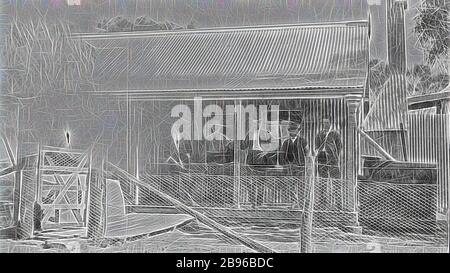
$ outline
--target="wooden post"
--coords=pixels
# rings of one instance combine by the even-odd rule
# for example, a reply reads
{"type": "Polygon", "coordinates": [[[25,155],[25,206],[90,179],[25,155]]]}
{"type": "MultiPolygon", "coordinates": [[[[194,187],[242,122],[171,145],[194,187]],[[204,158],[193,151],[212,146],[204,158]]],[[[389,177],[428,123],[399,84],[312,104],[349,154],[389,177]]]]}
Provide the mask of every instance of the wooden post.
{"type": "Polygon", "coordinates": [[[85,189],[86,191],[84,199],[85,207],[83,213],[84,227],[87,227],[88,217],[87,219],[88,213],[89,198],[90,186],[90,182],[93,168],[92,165],[92,161],[93,153],[91,150],[90,153],[88,155],[89,159],[88,164],[88,172],[86,178],[86,182],[85,189]]]}
{"type": "Polygon", "coordinates": [[[406,162],[408,161],[407,147],[406,144],[406,132],[403,123],[400,123],[400,128],[402,148],[405,163],[406,162]]]}
{"type": "Polygon", "coordinates": [[[345,201],[343,205],[345,210],[351,212],[356,212],[356,185],[357,175],[359,163],[359,134],[357,134],[357,130],[358,126],[357,121],[357,111],[359,104],[359,100],[350,99],[347,100],[348,116],[348,122],[347,135],[348,137],[347,146],[345,150],[347,154],[346,156],[347,160],[346,165],[346,176],[347,184],[345,187],[346,191],[345,201]]]}
{"type": "MultiPolygon", "coordinates": [[[[242,123],[242,113],[238,113],[238,111],[242,111],[242,101],[235,100],[235,109],[234,122],[235,126],[234,131],[234,160],[233,158],[234,166],[233,178],[234,182],[233,184],[234,192],[233,197],[234,201],[233,203],[235,208],[240,208],[240,190],[241,184],[240,178],[241,156],[240,149],[241,141],[239,138],[240,135],[239,131],[241,127],[240,126],[242,123]]],[[[241,132],[241,134],[244,133],[246,132],[241,132]]]]}
{"type": "Polygon", "coordinates": [[[314,195],[315,181],[316,177],[315,172],[315,158],[312,156],[307,156],[305,159],[305,183],[306,181],[305,190],[306,194],[302,217],[301,233],[300,236],[301,241],[301,245],[300,249],[301,253],[310,253],[312,249],[312,234],[313,224],[315,196],[314,195]]]}
{"type": "Polygon", "coordinates": [[[450,208],[448,208],[447,211],[447,252],[450,253],[450,208]]]}
{"type": "Polygon", "coordinates": [[[42,187],[41,170],[41,165],[44,161],[43,156],[44,156],[41,151],[41,146],[39,143],[38,146],[37,160],[36,167],[36,200],[39,205],[41,205],[42,198],[41,191],[42,187]]]}
{"type": "Polygon", "coordinates": [[[19,157],[19,145],[17,145],[16,154],[15,157],[12,148],[4,131],[0,131],[1,138],[11,164],[12,169],[14,172],[14,178],[13,201],[13,224],[16,226],[20,219],[20,203],[22,188],[22,166],[18,166],[22,163],[19,157]]]}
{"type": "MultiPolygon", "coordinates": [[[[133,103],[127,100],[127,118],[128,122],[127,127],[127,171],[136,177],[138,177],[138,166],[139,132],[140,119],[141,115],[136,103],[133,103]]],[[[138,206],[138,194],[139,190],[137,185],[136,187],[129,187],[129,191],[127,193],[131,198],[134,204],[138,206]]]]}
{"type": "Polygon", "coordinates": [[[19,223],[20,219],[20,204],[22,189],[22,170],[18,169],[16,169],[14,173],[14,179],[13,200],[13,224],[16,225],[19,223]]]}
{"type": "Polygon", "coordinates": [[[20,225],[17,231],[17,235],[19,239],[27,239],[33,237],[34,227],[34,208],[36,193],[36,174],[35,165],[38,158],[34,156],[32,157],[28,157],[23,160],[25,160],[23,168],[21,171],[21,185],[20,202],[19,219],[20,225]]]}

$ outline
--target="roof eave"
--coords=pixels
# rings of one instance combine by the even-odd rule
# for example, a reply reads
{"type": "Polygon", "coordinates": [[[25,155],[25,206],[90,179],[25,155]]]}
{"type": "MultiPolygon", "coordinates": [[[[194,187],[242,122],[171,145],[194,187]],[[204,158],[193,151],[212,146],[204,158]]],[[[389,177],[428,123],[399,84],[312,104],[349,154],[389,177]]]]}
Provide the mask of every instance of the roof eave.
{"type": "Polygon", "coordinates": [[[358,98],[362,98],[365,86],[341,86],[337,87],[317,87],[261,88],[247,88],[225,89],[183,89],[161,90],[133,90],[99,91],[87,92],[92,95],[103,96],[115,96],[131,100],[192,100],[200,98],[204,100],[233,100],[237,99],[241,100],[260,99],[303,99],[326,98],[342,98],[347,97],[358,98]]]}

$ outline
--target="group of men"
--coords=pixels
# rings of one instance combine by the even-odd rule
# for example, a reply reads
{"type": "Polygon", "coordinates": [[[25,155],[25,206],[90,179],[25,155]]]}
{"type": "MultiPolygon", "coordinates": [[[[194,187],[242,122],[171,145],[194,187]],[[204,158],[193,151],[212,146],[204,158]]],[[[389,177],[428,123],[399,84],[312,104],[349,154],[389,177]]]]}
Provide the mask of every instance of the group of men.
{"type": "MultiPolygon", "coordinates": [[[[342,147],[342,141],[341,136],[337,130],[333,129],[330,119],[327,117],[322,119],[322,128],[316,136],[313,149],[311,150],[307,140],[301,136],[302,128],[302,124],[290,121],[287,128],[288,134],[288,138],[283,141],[279,150],[274,152],[264,152],[254,148],[254,141],[247,136],[245,140],[241,142],[239,149],[246,151],[247,157],[247,164],[255,166],[262,166],[263,171],[268,166],[280,165],[284,167],[283,169],[296,169],[298,174],[304,173],[305,162],[306,156],[312,155],[316,157],[317,161],[318,173],[319,178],[316,183],[316,208],[325,210],[328,209],[340,209],[342,205],[339,197],[343,186],[338,184],[341,177],[339,165],[339,160],[342,147]]],[[[211,159],[207,158],[207,161],[212,160],[212,162],[221,163],[233,162],[234,153],[234,142],[230,142],[219,158],[217,156],[211,159]]],[[[192,161],[192,146],[184,144],[180,146],[180,159],[185,163],[192,161]]],[[[291,195],[295,195],[292,189],[285,189],[291,195]]],[[[257,191],[252,187],[251,192],[257,191]]]]}
{"type": "Polygon", "coordinates": [[[310,151],[306,139],[300,136],[301,126],[296,123],[289,123],[289,138],[284,141],[281,147],[279,156],[281,165],[291,164],[303,167],[305,166],[305,157],[311,154],[315,155],[317,159],[319,180],[317,180],[316,187],[318,196],[316,196],[316,208],[324,210],[329,209],[341,209],[342,203],[340,199],[342,187],[339,183],[341,176],[339,165],[339,160],[342,147],[342,142],[341,137],[338,131],[332,128],[330,118],[322,118],[322,128],[315,138],[314,151],[310,151]]]}
{"type": "MultiPolygon", "coordinates": [[[[332,128],[330,120],[327,118],[322,119],[322,125],[323,129],[319,132],[315,138],[315,150],[310,153],[317,157],[318,169],[319,176],[323,178],[328,178],[328,177],[337,179],[341,178],[339,166],[339,159],[342,148],[342,142],[341,137],[338,131],[332,128]]],[[[291,122],[288,129],[289,133],[289,138],[284,141],[281,147],[279,156],[281,165],[292,164],[303,166],[305,165],[305,157],[310,154],[309,146],[305,138],[300,136],[301,126],[296,123],[291,122]]]]}

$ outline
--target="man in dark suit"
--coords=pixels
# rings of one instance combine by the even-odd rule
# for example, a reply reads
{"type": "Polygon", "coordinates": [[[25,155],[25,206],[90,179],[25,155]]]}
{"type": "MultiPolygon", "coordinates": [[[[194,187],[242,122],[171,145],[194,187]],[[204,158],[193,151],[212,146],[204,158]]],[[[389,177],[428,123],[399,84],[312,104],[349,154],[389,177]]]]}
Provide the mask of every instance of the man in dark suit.
{"type": "Polygon", "coordinates": [[[318,205],[323,209],[331,207],[334,209],[341,207],[341,186],[339,179],[341,179],[341,174],[339,164],[340,153],[342,149],[342,142],[341,137],[338,131],[333,129],[329,118],[323,118],[322,122],[323,128],[316,137],[315,141],[315,145],[317,156],[319,177],[324,178],[320,181],[325,182],[318,185],[320,194],[318,198],[318,205]]]}
{"type": "Polygon", "coordinates": [[[289,134],[289,138],[284,141],[281,148],[280,153],[280,164],[282,165],[293,164],[299,166],[305,166],[305,156],[308,155],[309,151],[308,147],[307,142],[304,138],[299,135],[301,127],[297,123],[291,122],[289,125],[288,130],[289,134]]]}
{"type": "MultiPolygon", "coordinates": [[[[296,171],[297,174],[304,175],[305,158],[309,153],[307,142],[304,138],[300,136],[301,127],[295,122],[291,122],[288,126],[289,138],[284,141],[281,147],[280,152],[279,158],[280,164],[286,166],[287,164],[289,168],[296,171]]],[[[288,193],[289,201],[293,203],[293,208],[300,206],[299,202],[298,191],[297,185],[288,184],[290,185],[281,185],[284,191],[288,193]]]]}

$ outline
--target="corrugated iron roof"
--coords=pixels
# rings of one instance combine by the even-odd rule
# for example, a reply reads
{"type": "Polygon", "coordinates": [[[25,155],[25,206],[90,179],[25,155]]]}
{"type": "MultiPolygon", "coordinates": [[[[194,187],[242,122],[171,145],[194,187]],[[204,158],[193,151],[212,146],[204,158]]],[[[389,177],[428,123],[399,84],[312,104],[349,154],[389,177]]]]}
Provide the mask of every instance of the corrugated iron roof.
{"type": "Polygon", "coordinates": [[[369,43],[367,22],[275,26],[271,27],[230,28],[206,30],[135,33],[86,35],[80,37],[96,48],[95,74],[99,83],[98,90],[102,91],[139,90],[143,92],[180,89],[202,90],[213,89],[233,90],[240,89],[259,89],[276,88],[315,89],[353,87],[364,87],[368,68],[369,43]]]}

